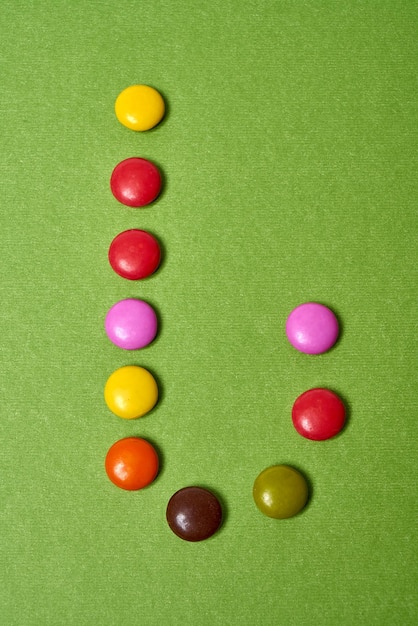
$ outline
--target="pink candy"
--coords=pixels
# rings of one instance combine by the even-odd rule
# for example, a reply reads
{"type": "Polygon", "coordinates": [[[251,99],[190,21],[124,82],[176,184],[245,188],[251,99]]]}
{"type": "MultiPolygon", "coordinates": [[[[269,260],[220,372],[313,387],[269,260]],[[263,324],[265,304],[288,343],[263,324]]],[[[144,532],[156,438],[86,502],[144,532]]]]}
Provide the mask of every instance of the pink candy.
{"type": "Polygon", "coordinates": [[[153,308],[147,303],[141,300],[135,299],[124,299],[112,306],[108,312],[105,321],[105,330],[110,340],[117,346],[124,349],[131,350],[143,348],[153,341],[157,332],[157,317],[153,308]]]}
{"type": "Polygon", "coordinates": [[[310,302],[299,305],[293,310],[288,317],[286,324],[286,332],[289,342],[299,351],[308,354],[319,354],[328,351],[335,343],[338,337],[339,331],[339,327],[337,319],[333,312],[325,306],[318,303],[310,302]]]}

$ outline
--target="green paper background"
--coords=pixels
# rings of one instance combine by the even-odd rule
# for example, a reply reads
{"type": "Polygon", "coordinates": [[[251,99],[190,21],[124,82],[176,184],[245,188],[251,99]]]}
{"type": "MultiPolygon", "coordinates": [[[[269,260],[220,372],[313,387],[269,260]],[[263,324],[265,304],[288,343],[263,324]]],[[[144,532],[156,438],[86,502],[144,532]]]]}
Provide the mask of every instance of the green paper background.
{"type": "Polygon", "coordinates": [[[407,0],[294,1],[268,0],[39,1],[5,0],[1,8],[0,107],[1,276],[0,623],[6,626],[244,625],[411,625],[417,623],[416,464],[416,254],[417,4],[407,0]],[[222,530],[209,541],[191,545],[172,534],[165,521],[165,505],[174,491],[188,484],[207,486],[219,495],[226,513],[222,530]],[[301,469],[311,481],[311,503],[294,519],[279,522],[261,516],[252,500],[252,483],[262,468],[284,462],[301,469]],[[112,442],[129,435],[144,436],[156,444],[163,462],[158,480],[144,492],[128,493],[114,487],[104,475],[103,460],[112,442]],[[124,421],[110,414],[103,401],[103,385],[113,369],[129,363],[147,366],[160,381],[161,401],[153,412],[140,420],[124,421]],[[296,396],[313,386],[327,386],[341,394],[349,408],[349,424],[338,438],[322,443],[306,441],[294,431],[289,415],[296,396]],[[330,353],[313,358],[296,352],[285,339],[284,323],[291,308],[309,299],[331,305],[342,323],[341,339],[330,353]],[[162,325],[156,342],[140,352],[127,353],[110,344],[102,327],[107,308],[123,297],[140,297],[155,305],[162,325]],[[118,232],[135,226],[157,234],[165,250],[161,270],[148,280],[134,284],[114,275],[107,261],[108,244],[118,232]],[[109,191],[109,175],[118,161],[131,156],[150,158],[163,168],[165,191],[155,204],[137,211],[118,204],[109,191]],[[169,112],[161,126],[147,133],[135,133],[119,125],[112,110],[119,91],[135,82],[156,86],[166,98],[169,112]]]}

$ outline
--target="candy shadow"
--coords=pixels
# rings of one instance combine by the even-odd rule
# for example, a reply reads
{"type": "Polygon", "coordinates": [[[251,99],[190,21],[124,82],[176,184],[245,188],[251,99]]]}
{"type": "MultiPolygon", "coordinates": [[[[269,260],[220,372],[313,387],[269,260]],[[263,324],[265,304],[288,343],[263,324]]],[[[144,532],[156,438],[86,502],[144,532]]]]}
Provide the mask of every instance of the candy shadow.
{"type": "Polygon", "coordinates": [[[161,270],[163,270],[167,262],[167,248],[165,242],[160,237],[160,236],[150,231],[147,231],[154,236],[157,241],[159,245],[161,253],[160,263],[158,267],[153,274],[143,280],[147,281],[151,279],[159,274],[161,270]]]}
{"type": "Polygon", "coordinates": [[[153,346],[157,345],[161,338],[163,334],[164,330],[163,318],[159,306],[151,299],[147,298],[145,301],[151,305],[156,315],[157,321],[157,333],[153,341],[143,348],[142,347],[141,351],[147,351],[148,349],[152,349],[153,346]]]}
{"type": "Polygon", "coordinates": [[[345,420],[344,425],[340,432],[337,435],[325,441],[334,441],[340,438],[348,429],[351,423],[352,415],[352,406],[351,404],[338,389],[331,387],[327,386],[326,388],[330,391],[334,393],[340,398],[344,405],[345,409],[345,420]]]}
{"type": "Polygon", "coordinates": [[[155,90],[156,88],[164,100],[165,110],[164,115],[160,122],[156,126],[144,132],[150,135],[158,131],[163,128],[167,124],[171,117],[172,113],[171,109],[172,109],[170,100],[167,96],[166,92],[162,90],[158,87],[154,87],[155,90]]]}
{"type": "MultiPolygon", "coordinates": [[[[145,368],[151,373],[155,380],[157,384],[158,390],[158,399],[156,404],[151,411],[140,419],[146,419],[148,415],[150,415],[158,408],[162,405],[165,399],[165,391],[164,386],[161,379],[157,373],[150,367],[146,364],[145,368]]],[[[140,367],[144,367],[143,365],[137,363],[140,367]]]]}
{"type": "Polygon", "coordinates": [[[344,334],[344,324],[340,312],[332,304],[325,302],[318,302],[328,308],[333,312],[337,320],[339,328],[339,331],[337,339],[333,346],[323,354],[329,354],[333,352],[337,349],[341,342],[344,334]]]}
{"type": "Polygon", "coordinates": [[[169,186],[167,175],[161,163],[153,158],[145,157],[157,166],[159,170],[161,178],[161,190],[156,199],[148,205],[141,208],[151,208],[155,207],[159,204],[160,200],[164,198],[168,190],[169,186]]]}
{"type": "Polygon", "coordinates": [[[166,463],[166,458],[163,451],[161,447],[153,438],[148,436],[136,435],[137,436],[146,439],[155,449],[157,453],[159,461],[159,468],[157,476],[154,480],[149,486],[151,486],[159,481],[162,476],[164,475],[166,463]]]}

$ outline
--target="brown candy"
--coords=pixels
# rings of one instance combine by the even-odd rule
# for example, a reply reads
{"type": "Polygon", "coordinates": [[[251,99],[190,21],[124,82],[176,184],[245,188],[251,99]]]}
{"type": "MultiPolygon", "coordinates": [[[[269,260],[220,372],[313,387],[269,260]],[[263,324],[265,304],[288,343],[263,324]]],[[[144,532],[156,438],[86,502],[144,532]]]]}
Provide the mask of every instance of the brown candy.
{"type": "Polygon", "coordinates": [[[199,487],[190,486],[179,490],[172,496],[168,504],[166,513],[167,521],[172,531],[178,536],[186,541],[195,542],[209,538],[217,531],[221,524],[222,520],[222,509],[219,501],[215,495],[206,489],[199,487]]]}

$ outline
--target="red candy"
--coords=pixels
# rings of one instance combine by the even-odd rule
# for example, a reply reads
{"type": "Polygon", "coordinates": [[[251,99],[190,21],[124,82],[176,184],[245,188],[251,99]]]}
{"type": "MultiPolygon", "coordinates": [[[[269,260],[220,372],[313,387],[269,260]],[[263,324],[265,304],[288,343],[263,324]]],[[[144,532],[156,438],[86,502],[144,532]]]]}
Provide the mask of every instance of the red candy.
{"type": "Polygon", "coordinates": [[[327,389],[319,388],[314,388],[305,392],[296,399],[292,409],[292,420],[295,428],[299,434],[308,439],[317,441],[324,440],[331,438],[338,434],[343,428],[345,421],[345,407],[341,399],[334,393],[327,389]]]}
{"type": "Polygon", "coordinates": [[[141,207],[149,204],[155,200],[160,193],[162,184],[161,175],[157,166],[147,160],[142,158],[133,157],[120,162],[114,169],[112,173],[110,182],[111,190],[115,198],[123,204],[132,207],[141,207]]]}
{"type": "Polygon", "coordinates": [[[161,256],[160,246],[155,238],[149,233],[145,231],[136,229],[132,229],[119,233],[113,240],[110,245],[108,254],[109,262],[113,270],[119,275],[126,279],[135,280],[143,279],[155,272],[159,265],[161,256]]]}

